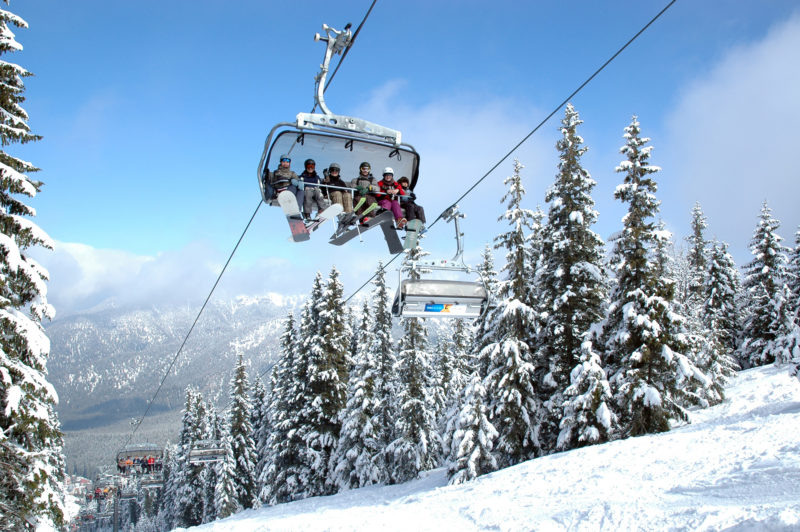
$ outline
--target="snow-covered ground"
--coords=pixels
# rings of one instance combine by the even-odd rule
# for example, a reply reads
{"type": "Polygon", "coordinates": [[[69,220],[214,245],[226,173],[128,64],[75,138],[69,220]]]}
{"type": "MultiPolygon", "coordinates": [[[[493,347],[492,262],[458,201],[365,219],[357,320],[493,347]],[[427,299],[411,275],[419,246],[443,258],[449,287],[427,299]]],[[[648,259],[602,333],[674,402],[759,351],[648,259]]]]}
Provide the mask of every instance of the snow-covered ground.
{"type": "Polygon", "coordinates": [[[192,529],[220,531],[467,531],[471,530],[526,531],[667,530],[800,531],[800,382],[788,375],[788,366],[771,366],[741,372],[727,391],[727,400],[719,406],[693,412],[692,423],[663,434],[634,438],[545,457],[515,466],[458,486],[448,486],[444,469],[438,469],[413,482],[396,486],[378,486],[240,513],[227,519],[192,529]]]}

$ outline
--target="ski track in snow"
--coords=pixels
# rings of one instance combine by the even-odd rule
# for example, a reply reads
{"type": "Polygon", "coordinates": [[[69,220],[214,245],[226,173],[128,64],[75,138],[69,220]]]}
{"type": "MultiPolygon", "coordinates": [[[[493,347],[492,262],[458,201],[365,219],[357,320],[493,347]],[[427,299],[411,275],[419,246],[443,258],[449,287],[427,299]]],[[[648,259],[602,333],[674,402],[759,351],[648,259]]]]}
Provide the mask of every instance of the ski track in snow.
{"type": "Polygon", "coordinates": [[[208,531],[437,531],[584,531],[611,530],[786,531],[800,531],[800,382],[788,375],[788,366],[771,366],[740,372],[727,391],[728,399],[721,405],[692,412],[692,422],[666,433],[617,441],[544,457],[484,476],[464,485],[448,486],[444,467],[427,473],[415,481],[395,486],[376,486],[236,514],[230,518],[190,529],[208,531]]]}

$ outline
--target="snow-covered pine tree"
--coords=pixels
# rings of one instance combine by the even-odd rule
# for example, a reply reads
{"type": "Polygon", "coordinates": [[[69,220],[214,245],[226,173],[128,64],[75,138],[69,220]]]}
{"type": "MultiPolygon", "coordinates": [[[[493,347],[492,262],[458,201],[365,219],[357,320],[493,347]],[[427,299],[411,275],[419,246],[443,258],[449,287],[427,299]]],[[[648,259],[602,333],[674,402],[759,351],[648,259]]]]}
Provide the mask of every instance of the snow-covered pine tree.
{"type": "Polygon", "coordinates": [[[472,328],[465,319],[455,319],[450,322],[450,333],[439,339],[434,358],[438,383],[434,388],[437,407],[437,417],[440,421],[438,425],[443,426],[449,416],[448,412],[457,405],[461,392],[474,372],[475,361],[470,351],[473,341],[472,328]]]}
{"type": "Polygon", "coordinates": [[[202,466],[191,464],[189,460],[189,454],[194,444],[199,440],[203,439],[204,432],[205,407],[203,399],[199,391],[192,387],[187,387],[186,398],[179,441],[179,452],[174,469],[171,473],[175,487],[175,523],[180,526],[195,526],[201,524],[204,511],[204,485],[202,473],[202,466]]]}
{"type": "Polygon", "coordinates": [[[239,507],[243,509],[252,508],[257,495],[255,471],[257,458],[253,438],[253,429],[251,423],[251,414],[250,391],[243,357],[239,355],[237,365],[230,386],[230,395],[231,401],[229,415],[229,428],[231,436],[231,446],[236,466],[236,496],[239,507]]]}
{"type": "Polygon", "coordinates": [[[475,321],[474,326],[473,341],[470,350],[471,356],[474,361],[475,370],[482,379],[487,375],[488,369],[488,360],[480,356],[484,347],[492,340],[486,337],[487,323],[498,298],[498,274],[495,269],[493,252],[490,245],[487,243],[481,255],[481,262],[476,270],[487,289],[488,297],[488,307],[487,311],[475,321]]]}
{"type": "Polygon", "coordinates": [[[341,429],[340,414],[346,403],[351,330],[347,321],[343,297],[343,290],[338,270],[333,267],[324,290],[317,304],[318,322],[317,334],[312,340],[309,352],[308,381],[308,392],[311,400],[306,404],[302,415],[306,423],[302,433],[306,445],[308,475],[306,481],[306,496],[328,495],[337,491],[334,481],[332,458],[337,445],[341,429]]]}
{"type": "Polygon", "coordinates": [[[724,400],[724,389],[738,367],[734,358],[739,327],[739,321],[736,297],[739,290],[739,282],[738,271],[733,260],[727,249],[727,244],[714,242],[711,246],[707,266],[707,274],[703,277],[704,285],[701,293],[704,299],[700,317],[708,336],[708,344],[711,348],[707,354],[705,371],[710,383],[706,392],[706,396],[710,404],[716,404],[724,400]]]}
{"type": "MultiPolygon", "coordinates": [[[[47,302],[47,271],[27,254],[27,249],[37,246],[52,249],[52,241],[31,219],[36,211],[19,199],[19,195],[33,197],[41,190],[42,183],[25,175],[38,170],[35,166],[0,150],[0,332],[0,472],[0,521],[10,529],[25,530],[62,524],[65,510],[63,480],[65,475],[62,437],[55,409],[57,394],[47,379],[46,363],[49,355],[50,343],[41,325],[42,320],[54,316],[54,310],[47,302]]],[[[3,148],[14,143],[27,143],[42,138],[32,133],[27,123],[28,115],[22,107],[24,87],[23,78],[32,75],[20,65],[0,60],[0,144],[3,148]]],[[[0,10],[0,55],[22,50],[9,26],[28,28],[24,20],[6,10],[0,10]]]]}
{"type": "MultiPolygon", "coordinates": [[[[427,329],[422,318],[407,318],[403,320],[404,333],[398,344],[398,353],[395,368],[397,392],[396,403],[395,438],[386,449],[391,461],[390,483],[402,483],[417,478],[420,472],[435,468],[440,455],[441,443],[436,424],[436,413],[433,396],[433,388],[436,384],[433,378],[434,372],[431,363],[431,355],[428,351],[427,329]]],[[[409,262],[419,261],[426,253],[418,246],[407,252],[409,262]]],[[[405,267],[409,279],[419,279],[421,274],[413,267],[405,267]]]]}
{"type": "MultiPolygon", "coordinates": [[[[203,515],[202,522],[207,523],[217,519],[216,506],[216,486],[218,482],[218,475],[217,468],[212,465],[205,466],[202,471],[204,487],[203,515]]],[[[222,432],[218,413],[209,400],[205,405],[206,416],[204,439],[214,441],[220,441],[222,437],[222,432]]]]}
{"type": "Polygon", "coordinates": [[[591,194],[596,183],[581,165],[581,157],[588,150],[578,132],[578,126],[583,122],[572,105],[568,103],[560,130],[562,136],[556,144],[560,157],[555,182],[547,191],[545,199],[549,203],[548,222],[544,228],[536,290],[536,298],[542,318],[542,323],[536,343],[537,347],[534,359],[543,374],[538,384],[544,408],[540,430],[541,446],[547,450],[554,450],[558,439],[565,444],[570,438],[558,438],[559,426],[562,416],[561,407],[564,400],[564,391],[571,385],[570,376],[574,368],[581,365],[582,345],[589,328],[603,318],[606,283],[602,261],[604,241],[591,229],[598,217],[591,194]]]}
{"type": "Polygon", "coordinates": [[[369,309],[369,302],[365,298],[361,315],[361,323],[357,333],[357,350],[352,371],[349,376],[347,402],[342,414],[342,426],[334,461],[334,475],[338,487],[343,490],[357,488],[382,482],[385,478],[385,471],[381,468],[383,448],[379,446],[379,427],[373,425],[375,412],[378,406],[376,395],[376,386],[378,379],[378,367],[372,351],[373,344],[372,321],[369,309]]]}
{"type": "Polygon", "coordinates": [[[571,385],[564,391],[563,413],[559,425],[560,430],[556,446],[559,450],[575,448],[608,441],[615,426],[616,418],[611,408],[612,397],[606,373],[601,364],[601,358],[593,349],[593,339],[596,335],[590,332],[582,344],[580,362],[572,371],[570,378],[571,385]]]}
{"type": "Polygon", "coordinates": [[[375,398],[377,402],[371,423],[377,435],[377,446],[381,451],[382,455],[377,457],[375,463],[381,472],[382,481],[388,481],[391,474],[391,458],[386,452],[387,447],[395,438],[394,428],[396,400],[397,380],[395,372],[396,360],[394,342],[392,336],[392,316],[390,310],[390,296],[386,283],[384,266],[380,263],[373,283],[375,287],[372,294],[372,314],[375,318],[373,341],[371,352],[377,365],[377,378],[375,388],[375,398]]]}
{"type": "Polygon", "coordinates": [[[764,365],[775,362],[774,356],[766,349],[770,342],[774,342],[780,334],[780,329],[786,318],[775,313],[781,309],[789,310],[778,302],[783,295],[783,288],[786,271],[786,249],[781,244],[782,238],[776,233],[781,223],[773,217],[766,201],[762,205],[759,222],[752,238],[750,248],[754,259],[744,267],[745,273],[743,285],[746,292],[743,331],[743,339],[739,351],[739,360],[743,367],[751,367],[764,365]]]}
{"type": "Polygon", "coordinates": [[[540,451],[536,423],[541,406],[535,389],[530,340],[535,334],[536,311],[527,303],[533,292],[534,272],[526,246],[528,242],[526,230],[530,232],[534,217],[533,212],[520,206],[525,192],[520,173],[524,165],[515,160],[513,174],[503,182],[509,188],[500,202],[508,201],[507,211],[498,219],[508,221],[511,227],[509,231],[496,237],[494,247],[506,249],[505,278],[498,283],[498,301],[488,318],[480,358],[487,367],[484,382],[489,418],[498,433],[495,455],[499,467],[506,467],[535,457],[540,451]]]}
{"type": "Polygon", "coordinates": [[[690,279],[688,289],[690,297],[694,302],[692,306],[698,309],[702,303],[703,297],[704,278],[707,270],[708,257],[707,242],[705,238],[704,231],[707,227],[707,220],[698,201],[696,202],[692,210],[691,231],[691,235],[686,238],[689,247],[687,257],[690,275],[690,279]]]}
{"type": "Polygon", "coordinates": [[[269,423],[270,429],[267,441],[268,454],[259,479],[260,490],[259,498],[262,503],[272,505],[293,500],[296,487],[296,478],[304,445],[300,435],[299,418],[302,395],[297,395],[304,383],[306,366],[295,363],[298,356],[294,315],[290,312],[287,317],[281,340],[281,357],[273,367],[270,378],[269,413],[269,423]],[[297,374],[301,369],[303,374],[297,374]]]}
{"type": "MultiPolygon", "coordinates": [[[[252,389],[252,393],[251,402],[252,406],[251,415],[251,422],[253,429],[253,437],[256,460],[254,475],[256,482],[256,494],[260,494],[261,488],[260,479],[269,451],[267,447],[267,442],[269,427],[269,413],[267,395],[267,391],[260,375],[256,375],[252,389]]],[[[257,495],[254,500],[254,508],[258,508],[262,506],[260,498],[257,495]]]]}
{"type": "Polygon", "coordinates": [[[157,521],[164,524],[163,529],[170,530],[176,526],[177,512],[178,470],[178,465],[177,458],[180,453],[178,445],[168,443],[165,447],[162,459],[162,475],[163,487],[158,493],[158,498],[156,502],[157,514],[157,521]]]}
{"type": "Polygon", "coordinates": [[[498,434],[487,415],[486,394],[480,375],[474,374],[471,380],[462,391],[462,397],[453,435],[449,439],[448,475],[450,484],[457,484],[472,480],[483,474],[491,472],[497,469],[497,462],[493,454],[494,444],[498,434]]]}
{"type": "Polygon", "coordinates": [[[215,507],[215,514],[218,519],[223,519],[241,510],[238,498],[237,477],[237,466],[232,446],[232,435],[230,430],[224,430],[221,442],[224,455],[223,461],[218,462],[217,476],[217,482],[215,486],[215,495],[214,499],[215,507]]]}
{"type": "Polygon", "coordinates": [[[603,336],[604,362],[614,396],[616,413],[620,424],[619,434],[624,437],[669,430],[671,419],[686,419],[684,408],[684,380],[693,377],[704,378],[684,354],[687,348],[682,334],[683,318],[672,309],[674,282],[659,275],[662,268],[653,254],[664,236],[654,221],[660,207],[655,195],[657,184],[651,176],[661,169],[648,163],[653,146],[646,146],[650,139],[641,137],[639,120],[634,116],[624,135],[627,143],[620,150],[626,157],[615,170],[624,174],[624,182],[615,190],[615,198],[628,204],[628,212],[623,218],[623,231],[615,238],[610,267],[616,272],[616,283],[613,289],[603,336]]]}

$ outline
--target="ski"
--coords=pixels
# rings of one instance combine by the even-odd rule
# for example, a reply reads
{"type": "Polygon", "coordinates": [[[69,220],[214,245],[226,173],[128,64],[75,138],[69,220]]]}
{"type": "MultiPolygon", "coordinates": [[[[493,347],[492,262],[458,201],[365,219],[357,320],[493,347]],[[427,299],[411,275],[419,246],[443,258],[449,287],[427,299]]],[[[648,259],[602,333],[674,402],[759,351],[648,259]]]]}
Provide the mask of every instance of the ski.
{"type": "Polygon", "coordinates": [[[393,222],[393,214],[389,211],[384,211],[368,221],[353,228],[334,235],[329,242],[334,245],[342,245],[364,232],[379,225],[390,224],[393,222]]]}
{"type": "Polygon", "coordinates": [[[306,241],[310,239],[310,234],[305,224],[296,199],[295,195],[291,192],[285,190],[278,194],[278,201],[288,221],[293,241],[298,242],[306,241]]]}
{"type": "Polygon", "coordinates": [[[312,222],[307,225],[307,229],[309,232],[313,232],[317,230],[320,226],[328,220],[336,217],[342,212],[343,208],[340,204],[335,203],[318,214],[318,219],[312,222]]]}
{"type": "Polygon", "coordinates": [[[385,223],[381,223],[381,227],[390,253],[394,255],[403,252],[404,247],[395,228],[391,222],[387,222],[385,223]]]}
{"type": "Polygon", "coordinates": [[[415,248],[417,245],[418,237],[423,227],[421,220],[417,219],[408,222],[406,226],[406,234],[403,246],[406,250],[415,248]]]}
{"type": "Polygon", "coordinates": [[[356,210],[366,201],[365,198],[361,198],[361,199],[353,212],[348,214],[340,219],[337,232],[341,232],[346,231],[349,226],[355,223],[360,223],[361,220],[379,207],[377,203],[371,205],[360,215],[356,214],[356,210]]]}

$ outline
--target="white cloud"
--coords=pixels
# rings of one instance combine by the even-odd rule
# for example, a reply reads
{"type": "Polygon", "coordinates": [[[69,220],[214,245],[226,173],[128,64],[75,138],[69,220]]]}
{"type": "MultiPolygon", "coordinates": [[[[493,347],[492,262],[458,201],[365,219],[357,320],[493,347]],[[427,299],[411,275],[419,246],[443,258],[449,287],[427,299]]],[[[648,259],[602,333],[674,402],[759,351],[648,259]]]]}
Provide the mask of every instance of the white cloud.
{"type": "MultiPolygon", "coordinates": [[[[800,119],[800,12],[774,28],[759,42],[733,49],[711,70],[686,88],[668,121],[669,141],[665,149],[680,194],[691,203],[698,199],[710,221],[709,234],[730,242],[738,263],[751,260],[745,247],[755,227],[762,202],[767,200],[776,218],[782,221],[784,238],[792,237],[800,221],[797,199],[800,195],[800,171],[795,157],[800,119]]],[[[688,226],[690,205],[682,216],[688,226]]]]}

